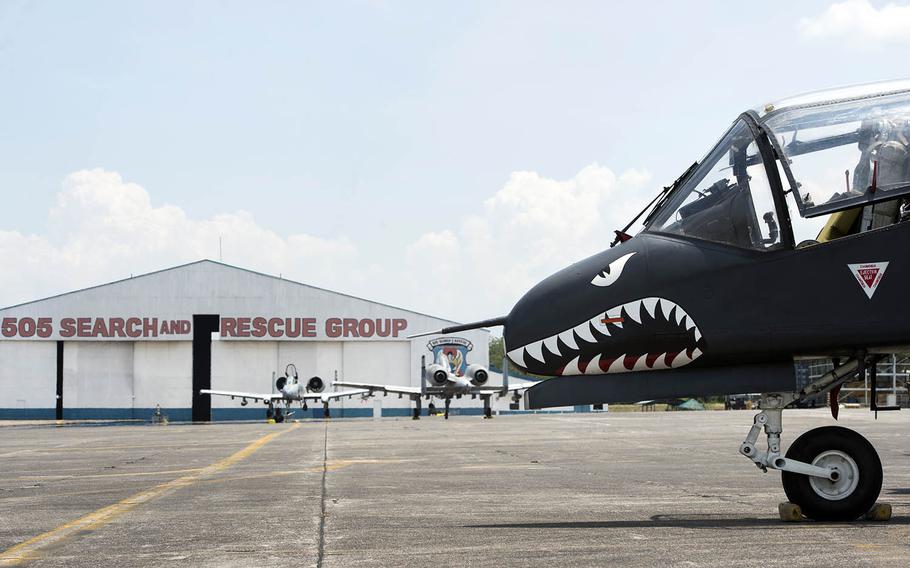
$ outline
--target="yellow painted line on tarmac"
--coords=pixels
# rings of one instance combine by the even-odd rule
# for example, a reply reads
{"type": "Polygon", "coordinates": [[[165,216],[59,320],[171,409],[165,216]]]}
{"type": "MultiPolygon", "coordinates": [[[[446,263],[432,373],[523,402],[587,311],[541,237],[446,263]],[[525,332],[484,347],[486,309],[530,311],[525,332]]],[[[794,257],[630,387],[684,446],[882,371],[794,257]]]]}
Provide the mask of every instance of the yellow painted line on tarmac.
{"type": "Polygon", "coordinates": [[[12,547],[0,553],[0,566],[14,566],[24,562],[39,558],[41,550],[65,541],[76,534],[98,529],[130,511],[138,506],[160,497],[170,491],[191,485],[201,479],[218,473],[245,459],[282,434],[297,428],[300,424],[294,424],[290,428],[265,435],[237,452],[190,475],[186,475],[135,494],[112,505],[107,506],[50,530],[12,547]]]}
{"type": "Polygon", "coordinates": [[[214,447],[234,445],[232,442],[224,442],[214,441],[210,443],[206,442],[197,442],[187,443],[176,441],[174,443],[166,444],[140,444],[118,445],[94,446],[82,446],[78,445],[54,447],[55,448],[34,448],[27,450],[39,454],[45,454],[61,452],[67,453],[92,451],[93,452],[104,452],[128,449],[153,450],[158,449],[183,450],[194,449],[198,447],[212,448],[214,447]]]}
{"type": "Polygon", "coordinates": [[[167,470],[157,471],[144,471],[86,475],[80,474],[54,475],[41,475],[19,476],[18,479],[23,480],[54,481],[74,479],[107,478],[122,477],[145,476],[155,476],[169,474],[173,474],[197,472],[201,471],[206,468],[190,468],[186,469],[167,470]]]}
{"type": "Polygon", "coordinates": [[[416,460],[393,459],[352,459],[350,460],[332,460],[327,463],[325,467],[321,465],[292,470],[283,470],[261,473],[245,475],[239,475],[202,480],[201,483],[215,484],[216,483],[224,483],[241,480],[259,479],[266,478],[283,477],[301,474],[320,474],[324,471],[335,471],[355,465],[360,464],[395,463],[409,462],[416,460]]]}

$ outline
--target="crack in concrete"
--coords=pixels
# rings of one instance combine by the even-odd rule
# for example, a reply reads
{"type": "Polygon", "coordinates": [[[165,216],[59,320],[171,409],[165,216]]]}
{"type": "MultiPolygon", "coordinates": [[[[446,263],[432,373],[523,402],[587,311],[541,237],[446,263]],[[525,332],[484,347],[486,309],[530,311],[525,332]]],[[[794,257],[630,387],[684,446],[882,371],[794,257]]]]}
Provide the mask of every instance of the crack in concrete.
{"type": "Polygon", "coordinates": [[[316,568],[321,568],[324,560],[325,542],[326,499],[326,479],[328,470],[327,449],[327,445],[328,427],[329,421],[325,419],[324,442],[324,449],[323,464],[321,486],[321,499],[320,497],[321,512],[318,530],[318,547],[316,568]]]}

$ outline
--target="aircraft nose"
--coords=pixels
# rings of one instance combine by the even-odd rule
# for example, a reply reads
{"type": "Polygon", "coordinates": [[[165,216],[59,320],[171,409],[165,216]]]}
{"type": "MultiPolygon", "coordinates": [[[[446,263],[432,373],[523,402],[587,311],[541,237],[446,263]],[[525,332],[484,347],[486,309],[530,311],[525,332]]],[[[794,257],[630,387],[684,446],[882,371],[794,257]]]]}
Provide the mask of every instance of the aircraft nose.
{"type": "Polygon", "coordinates": [[[701,335],[692,317],[673,300],[654,294],[656,287],[650,278],[641,245],[633,247],[637,238],[622,245],[591,257],[557,273],[538,284],[519,301],[507,318],[504,334],[508,357],[516,365],[530,372],[547,375],[598,374],[676,367],[690,362],[699,356],[701,335]]]}
{"type": "MultiPolygon", "coordinates": [[[[548,277],[536,285],[519,300],[507,317],[504,333],[507,346],[511,349],[530,344],[537,340],[563,333],[563,341],[571,343],[570,328],[592,317],[609,298],[618,298],[622,290],[628,288],[627,280],[635,280],[640,284],[643,273],[643,265],[630,245],[634,242],[630,241],[622,246],[608,250],[576,263],[548,277]],[[621,256],[627,256],[621,270],[610,270],[608,282],[596,280],[621,256]],[[618,254],[619,249],[626,249],[623,255],[618,254]]],[[[549,344],[551,351],[555,344],[555,339],[550,339],[549,344]]],[[[582,329],[583,336],[590,335],[582,329]]]]}

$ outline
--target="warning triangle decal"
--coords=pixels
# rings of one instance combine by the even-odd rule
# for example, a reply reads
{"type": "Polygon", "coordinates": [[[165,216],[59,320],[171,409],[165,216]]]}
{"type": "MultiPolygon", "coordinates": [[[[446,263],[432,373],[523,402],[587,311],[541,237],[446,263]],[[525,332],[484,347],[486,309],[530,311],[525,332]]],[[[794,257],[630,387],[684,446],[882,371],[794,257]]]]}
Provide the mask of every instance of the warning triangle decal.
{"type": "Polygon", "coordinates": [[[872,263],[848,264],[848,267],[867,296],[871,299],[882,279],[889,262],[876,262],[872,263]]]}

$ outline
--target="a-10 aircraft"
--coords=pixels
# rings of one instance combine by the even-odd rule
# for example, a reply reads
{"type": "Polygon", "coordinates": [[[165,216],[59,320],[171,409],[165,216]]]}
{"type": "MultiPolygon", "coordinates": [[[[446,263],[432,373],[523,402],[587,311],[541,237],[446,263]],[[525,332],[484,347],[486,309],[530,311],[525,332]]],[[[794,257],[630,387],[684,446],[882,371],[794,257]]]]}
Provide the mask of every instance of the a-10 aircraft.
{"type": "MultiPolygon", "coordinates": [[[[844,88],[799,96],[742,113],[710,152],[661,193],[615,239],[611,248],[566,268],[535,285],[504,317],[438,330],[440,334],[502,324],[510,361],[531,373],[557,376],[526,391],[527,408],[761,392],[761,409],[739,451],[763,470],[781,469],[785,494],[807,517],[822,520],[854,520],[869,511],[881,491],[882,465],[873,445],[853,430],[830,426],[805,432],[781,455],[782,410],[827,392],[835,419],[839,386],[869,371],[874,386],[877,361],[884,355],[910,348],[910,213],[910,80],[844,88]],[[794,359],[823,357],[833,361],[833,370],[806,385],[796,385],[794,359]],[[644,227],[633,237],[628,230],[642,217],[644,227]],[[762,429],[767,437],[767,449],[757,446],[762,429]]],[[[683,131],[664,143],[685,139],[683,131]]]]}
{"type": "Polygon", "coordinates": [[[329,400],[367,394],[367,390],[359,389],[331,392],[324,392],[326,382],[318,376],[311,377],[305,384],[299,382],[298,372],[295,365],[291,363],[286,366],[285,373],[274,382],[277,393],[257,393],[203,389],[199,393],[220,396],[228,396],[232,399],[241,398],[241,406],[246,406],[249,400],[260,401],[267,405],[266,417],[280,423],[292,414],[291,407],[292,403],[300,403],[302,411],[308,410],[307,401],[322,402],[325,417],[330,417],[329,400]],[[282,403],[286,409],[281,408],[282,403]]]}
{"type": "Polygon", "coordinates": [[[498,386],[485,384],[489,381],[489,371],[481,365],[477,364],[468,365],[462,377],[454,372],[447,355],[442,351],[438,351],[434,363],[427,365],[421,364],[422,385],[418,387],[389,385],[351,381],[336,381],[333,385],[365,389],[371,397],[376,391],[388,394],[407,395],[415,404],[413,419],[419,419],[421,404],[421,397],[435,397],[444,399],[444,418],[448,419],[452,398],[459,398],[463,396],[480,397],[484,405],[484,418],[492,418],[491,397],[512,394],[516,401],[520,400],[520,392],[530,387],[528,383],[498,386]]]}

